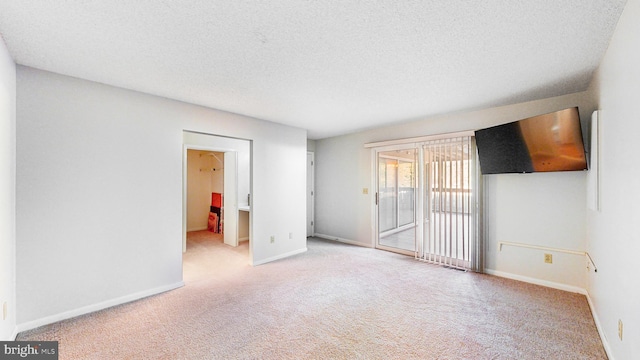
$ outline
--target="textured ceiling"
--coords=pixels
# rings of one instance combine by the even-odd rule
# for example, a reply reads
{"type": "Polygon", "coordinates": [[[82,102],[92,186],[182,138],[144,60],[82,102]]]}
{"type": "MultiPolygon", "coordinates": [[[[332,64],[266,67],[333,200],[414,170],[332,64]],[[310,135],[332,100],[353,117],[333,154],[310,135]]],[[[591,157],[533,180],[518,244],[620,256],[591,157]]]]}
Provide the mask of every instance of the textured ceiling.
{"type": "Polygon", "coordinates": [[[626,0],[490,0],[482,1],[452,0],[413,1],[403,0],[356,1],[326,0],[218,1],[204,0],[68,1],[0,0],[0,31],[15,61],[20,64],[303,128],[315,139],[456,111],[484,108],[585,91],[607,47],[626,0]]]}

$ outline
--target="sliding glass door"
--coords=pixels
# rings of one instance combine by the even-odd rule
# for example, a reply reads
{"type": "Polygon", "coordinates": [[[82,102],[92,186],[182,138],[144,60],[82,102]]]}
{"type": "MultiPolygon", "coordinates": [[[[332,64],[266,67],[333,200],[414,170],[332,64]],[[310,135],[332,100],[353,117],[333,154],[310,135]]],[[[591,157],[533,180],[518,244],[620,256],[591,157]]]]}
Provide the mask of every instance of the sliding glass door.
{"type": "Polygon", "coordinates": [[[464,269],[474,269],[481,268],[480,223],[478,214],[480,181],[474,138],[465,136],[424,141],[401,146],[379,148],[375,150],[377,191],[376,196],[376,247],[405,254],[410,254],[423,261],[464,269]]]}

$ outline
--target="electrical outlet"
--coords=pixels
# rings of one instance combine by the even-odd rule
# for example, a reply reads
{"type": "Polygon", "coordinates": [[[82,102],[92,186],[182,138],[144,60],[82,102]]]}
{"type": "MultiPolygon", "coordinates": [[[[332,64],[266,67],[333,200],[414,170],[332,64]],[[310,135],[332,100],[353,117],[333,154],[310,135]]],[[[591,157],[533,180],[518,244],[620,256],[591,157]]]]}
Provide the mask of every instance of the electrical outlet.
{"type": "Polygon", "coordinates": [[[7,308],[7,302],[5,301],[2,306],[2,311],[3,317],[2,315],[2,320],[6,320],[7,316],[8,309],[7,308]]]}
{"type": "Polygon", "coordinates": [[[274,243],[275,241],[275,236],[271,236],[270,239],[270,243],[274,243]]]}
{"type": "Polygon", "coordinates": [[[368,194],[368,188],[363,188],[362,193],[366,195],[368,194]]]}
{"type": "Polygon", "coordinates": [[[289,234],[289,239],[293,239],[293,234],[291,231],[289,234]]]}
{"type": "Polygon", "coordinates": [[[619,319],[618,324],[618,335],[620,340],[622,341],[623,337],[623,323],[621,319],[619,319]]]}
{"type": "Polygon", "coordinates": [[[552,264],[553,260],[552,259],[552,254],[544,254],[544,262],[547,263],[552,264]]]}

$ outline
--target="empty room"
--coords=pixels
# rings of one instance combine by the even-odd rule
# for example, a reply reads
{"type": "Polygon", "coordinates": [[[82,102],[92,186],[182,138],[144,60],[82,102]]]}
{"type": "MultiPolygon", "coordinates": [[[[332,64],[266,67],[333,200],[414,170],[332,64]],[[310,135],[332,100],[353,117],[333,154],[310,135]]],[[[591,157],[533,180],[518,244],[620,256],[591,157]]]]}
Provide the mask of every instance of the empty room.
{"type": "Polygon", "coordinates": [[[640,0],[546,1],[295,1],[80,1],[50,2],[0,1],[0,353],[7,358],[37,357],[37,351],[69,359],[640,359],[640,272],[635,265],[640,239],[634,224],[640,217],[639,167],[632,161],[640,120],[640,0]]]}

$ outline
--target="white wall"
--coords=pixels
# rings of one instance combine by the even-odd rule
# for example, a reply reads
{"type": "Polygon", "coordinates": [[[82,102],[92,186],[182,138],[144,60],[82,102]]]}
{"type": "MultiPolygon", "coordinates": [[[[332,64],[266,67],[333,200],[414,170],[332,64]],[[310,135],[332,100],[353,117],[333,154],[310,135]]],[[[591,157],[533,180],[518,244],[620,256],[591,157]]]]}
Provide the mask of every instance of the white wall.
{"type": "Polygon", "coordinates": [[[16,207],[18,323],[22,330],[181,285],[182,278],[182,224],[183,130],[187,130],[253,140],[252,175],[253,263],[261,263],[306,250],[305,223],[305,177],[306,131],[233,114],[19,66],[17,73],[17,202],[16,207]],[[278,159],[278,171],[273,170],[273,159],[278,159]],[[268,242],[271,235],[276,237],[276,243],[268,242]]]}
{"type": "Polygon", "coordinates": [[[599,272],[590,272],[588,278],[588,290],[595,308],[596,316],[604,332],[612,357],[618,359],[640,359],[640,271],[637,264],[637,259],[640,252],[640,236],[638,230],[640,215],[640,188],[637,184],[640,177],[640,166],[636,160],[640,131],[640,35],[640,0],[629,0],[620,19],[608,49],[590,89],[599,104],[601,133],[601,155],[600,159],[601,179],[601,212],[588,210],[587,221],[588,251],[592,254],[599,272]],[[623,340],[618,339],[618,319],[624,321],[623,340]]]}
{"type": "MultiPolygon", "coordinates": [[[[560,97],[501,107],[434,117],[399,125],[316,141],[316,233],[322,235],[368,246],[373,246],[371,215],[375,190],[371,189],[371,151],[364,148],[364,143],[478,129],[575,106],[580,106],[582,120],[588,118],[593,108],[584,92],[560,97]],[[363,188],[369,188],[369,195],[363,195],[363,188]]],[[[529,175],[498,175],[485,178],[487,185],[496,196],[492,204],[495,212],[488,216],[489,227],[493,230],[487,241],[487,270],[507,276],[536,278],[533,280],[557,283],[563,287],[584,287],[583,261],[554,255],[554,263],[544,268],[543,255],[538,251],[527,249],[511,249],[497,253],[497,243],[501,241],[515,241],[583,251],[585,246],[584,231],[575,224],[584,224],[585,218],[584,201],[585,173],[548,173],[529,175]],[[515,203],[512,199],[529,197],[524,194],[541,194],[540,202],[515,203]],[[546,215],[550,209],[562,210],[561,218],[551,220],[546,215]],[[499,217],[506,212],[510,215],[506,218],[499,217]]]]}
{"type": "Polygon", "coordinates": [[[316,147],[316,140],[308,139],[307,142],[307,151],[312,152],[314,152],[316,147]]]}
{"type": "Polygon", "coordinates": [[[485,186],[486,212],[488,213],[486,233],[488,237],[485,268],[491,273],[548,285],[574,291],[585,291],[585,257],[566,253],[505,246],[500,251],[498,242],[512,242],[579,251],[585,251],[586,243],[585,225],[586,213],[586,171],[572,171],[570,172],[490,175],[484,176],[485,186]],[[552,264],[544,263],[544,253],[552,254],[552,264]]]}
{"type": "Polygon", "coordinates": [[[0,340],[13,340],[16,322],[15,281],[15,223],[16,140],[16,67],[5,46],[4,41],[0,36],[0,340]],[[3,306],[6,302],[7,306],[7,318],[3,319],[3,306]]]}
{"type": "Polygon", "coordinates": [[[250,240],[250,213],[246,211],[239,211],[238,220],[238,241],[245,241],[250,240]]]}

